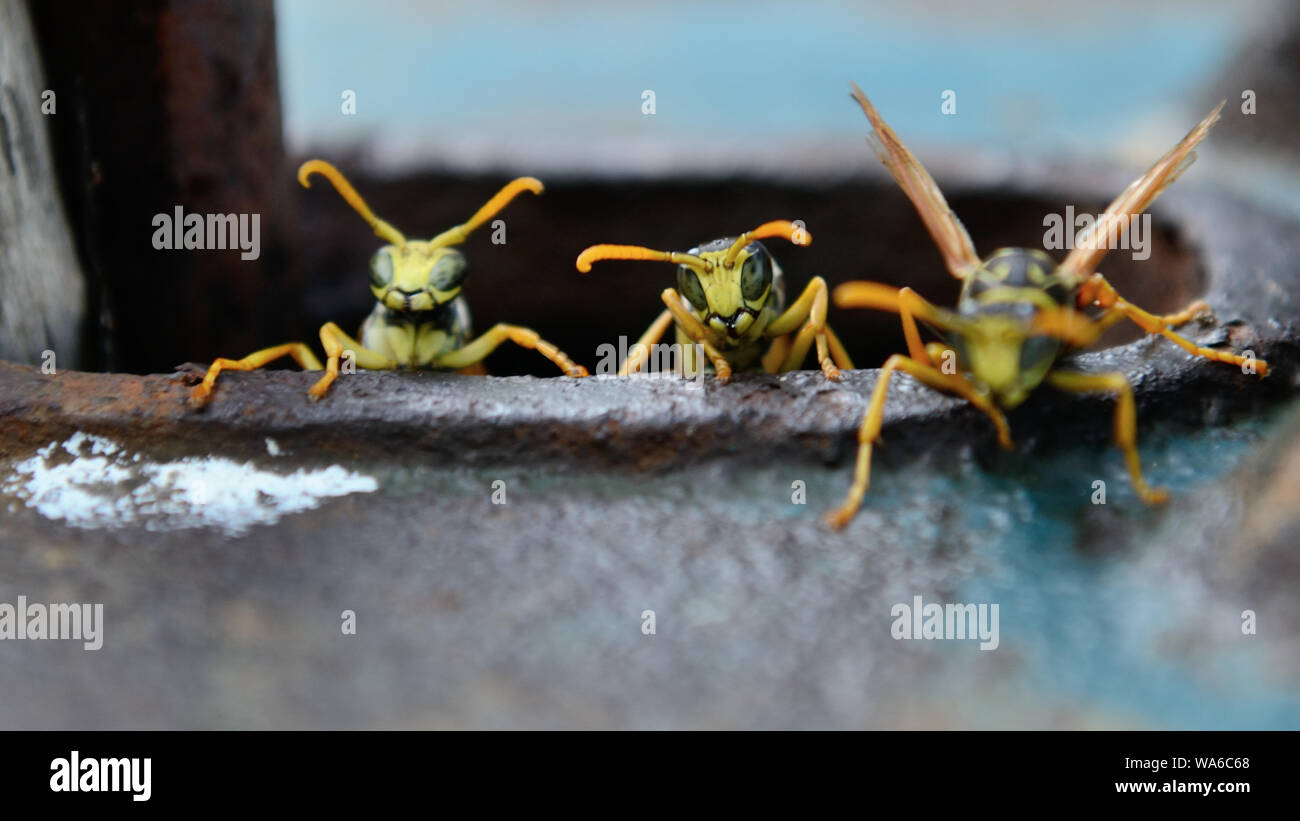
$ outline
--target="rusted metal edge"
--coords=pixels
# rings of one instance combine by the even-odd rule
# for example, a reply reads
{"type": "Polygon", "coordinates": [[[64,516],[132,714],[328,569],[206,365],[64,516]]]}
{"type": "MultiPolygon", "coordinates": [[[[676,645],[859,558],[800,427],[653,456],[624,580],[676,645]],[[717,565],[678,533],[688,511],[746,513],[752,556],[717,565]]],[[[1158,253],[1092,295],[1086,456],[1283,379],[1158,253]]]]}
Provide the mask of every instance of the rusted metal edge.
{"type": "MultiPolygon", "coordinates": [[[[742,375],[726,386],[708,380],[702,385],[671,378],[585,378],[487,377],[450,374],[362,372],[341,377],[324,401],[311,402],[305,394],[317,375],[285,371],[224,374],[210,406],[196,411],[186,402],[197,367],[167,377],[65,372],[48,376],[29,366],[0,364],[0,454],[16,458],[79,431],[110,437],[137,450],[171,458],[212,453],[249,458],[266,454],[266,438],[308,460],[432,460],[467,464],[552,462],[647,469],[722,457],[748,462],[794,459],[834,462],[851,452],[861,415],[880,371],[852,371],[837,385],[812,370],[778,376],[742,375]]],[[[1298,349],[1293,344],[1254,342],[1260,356],[1271,359],[1277,369],[1264,381],[1228,366],[1189,358],[1167,342],[1143,341],[1123,348],[1077,357],[1077,365],[1089,370],[1122,370],[1133,380],[1143,426],[1177,418],[1192,425],[1237,412],[1249,412],[1292,392],[1298,349]]],[[[911,458],[936,449],[989,444],[993,438],[986,418],[970,407],[901,376],[894,379],[886,409],[886,459],[911,458]]],[[[1044,389],[1010,417],[1014,435],[1045,441],[1061,436],[1109,437],[1109,397],[1069,397],[1044,389]]]]}
{"type": "MultiPolygon", "coordinates": [[[[653,468],[719,457],[759,463],[778,458],[837,461],[853,448],[858,423],[879,371],[853,371],[836,385],[812,370],[777,376],[741,375],[728,385],[690,383],[670,378],[555,378],[466,376],[451,374],[362,372],[341,377],[323,401],[310,403],[305,394],[316,375],[286,371],[223,374],[210,406],[196,411],[186,400],[202,366],[187,366],[180,374],[143,376],[65,372],[47,375],[35,368],[0,363],[0,454],[15,457],[78,431],[109,436],[156,455],[265,455],[267,436],[305,458],[443,461],[463,464],[548,462],[653,468]]],[[[1133,381],[1143,427],[1176,419],[1195,426],[1293,394],[1300,352],[1300,235],[1294,221],[1220,192],[1202,191],[1169,200],[1177,223],[1203,255],[1208,278],[1207,294],[1219,325],[1188,324],[1179,331],[1200,343],[1250,351],[1271,363],[1274,372],[1263,381],[1236,368],[1191,357],[1166,340],[1150,337],[1122,347],[1074,357],[1072,366],[1088,370],[1121,370],[1133,381]]],[[[935,449],[992,443],[988,421],[974,409],[901,376],[895,377],[886,411],[886,461],[915,457],[935,449]]],[[[1043,388],[1010,417],[1015,436],[1040,442],[1079,437],[1109,438],[1110,397],[1067,397],[1043,388]]],[[[861,321],[898,321],[888,315],[863,313],[861,321]]]]}

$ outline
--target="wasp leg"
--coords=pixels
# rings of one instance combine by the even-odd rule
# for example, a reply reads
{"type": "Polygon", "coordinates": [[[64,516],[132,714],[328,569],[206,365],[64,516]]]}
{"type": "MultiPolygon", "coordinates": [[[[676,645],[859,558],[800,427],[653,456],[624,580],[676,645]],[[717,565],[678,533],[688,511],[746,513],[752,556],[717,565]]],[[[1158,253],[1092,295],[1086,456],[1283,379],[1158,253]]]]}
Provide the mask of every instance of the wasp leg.
{"type": "Polygon", "coordinates": [[[575,363],[554,345],[544,340],[533,330],[520,326],[499,323],[468,344],[435,359],[433,363],[436,367],[456,369],[469,366],[483,359],[507,339],[522,347],[536,350],[559,367],[567,376],[584,377],[588,375],[586,368],[575,363]]]}
{"type": "MultiPolygon", "coordinates": [[[[1208,304],[1202,301],[1196,301],[1180,312],[1156,317],[1162,325],[1169,328],[1185,324],[1202,312],[1210,311],[1208,304]]],[[[1097,336],[1098,335],[1128,317],[1122,311],[1110,310],[1105,313],[1095,320],[1097,336]]],[[[1087,307],[1085,304],[1079,307],[1087,307]]]]}
{"type": "Polygon", "coordinates": [[[191,403],[199,407],[209,401],[216,379],[222,370],[239,370],[243,371],[257,369],[283,356],[292,356],[298,365],[305,370],[322,370],[322,364],[307,345],[303,343],[287,343],[260,350],[238,360],[219,358],[214,361],[208,370],[203,381],[191,391],[191,403]]]}
{"type": "Polygon", "coordinates": [[[909,287],[898,289],[878,283],[859,281],[845,284],[836,289],[834,297],[839,307],[865,307],[897,313],[900,317],[910,358],[918,362],[935,367],[956,383],[967,384],[959,375],[956,367],[951,374],[942,368],[948,362],[956,363],[956,355],[950,346],[937,342],[923,344],[916,321],[917,316],[938,328],[959,329],[965,321],[957,315],[933,305],[923,298],[909,287]]]}
{"type": "MultiPolygon", "coordinates": [[[[762,362],[765,372],[774,374],[793,369],[782,367],[790,353],[792,341],[789,334],[774,338],[767,352],[763,355],[762,362]]],[[[847,370],[855,367],[847,351],[837,336],[827,324],[824,328],[829,354],[833,362],[839,369],[847,370]]]]}
{"type": "Polygon", "coordinates": [[[931,363],[938,363],[937,366],[941,372],[947,375],[956,375],[957,372],[956,367],[957,359],[955,350],[948,345],[940,342],[931,342],[926,344],[924,349],[931,363]],[[943,367],[949,362],[953,363],[954,369],[952,374],[948,374],[943,367]]]}
{"type": "Polygon", "coordinates": [[[1059,389],[1072,393],[1113,392],[1118,396],[1114,421],[1114,438],[1117,446],[1123,450],[1133,485],[1140,498],[1148,504],[1160,504],[1167,500],[1169,494],[1163,489],[1151,488],[1142,476],[1139,456],[1136,445],[1136,410],[1132,389],[1127,377],[1121,372],[1090,374],[1072,372],[1052,371],[1046,377],[1046,381],[1059,389]]]}
{"type": "Polygon", "coordinates": [[[1167,327],[1176,327],[1187,323],[1199,315],[1212,312],[1209,305],[1200,299],[1191,303],[1181,311],[1157,317],[1167,327]]]}
{"type": "Polygon", "coordinates": [[[783,372],[797,369],[802,363],[811,344],[816,341],[819,364],[826,377],[837,381],[842,377],[830,354],[830,348],[826,333],[826,317],[829,301],[829,291],[823,278],[818,276],[812,278],[802,294],[784,313],[773,320],[763,334],[769,336],[780,336],[790,333],[803,324],[793,341],[780,369],[783,372]]]}
{"type": "MultiPolygon", "coordinates": [[[[777,373],[782,372],[784,364],[790,353],[792,341],[790,335],[786,334],[773,339],[767,352],[763,355],[762,362],[764,370],[768,373],[777,373]]],[[[837,367],[845,370],[855,368],[852,360],[838,337],[827,324],[824,329],[830,357],[837,367]]]]}
{"type": "Polygon", "coordinates": [[[327,355],[325,373],[309,390],[309,399],[318,400],[326,393],[339,374],[339,360],[345,350],[353,352],[357,366],[369,370],[390,370],[396,368],[396,362],[363,346],[332,322],[328,322],[320,329],[320,338],[327,355]]]}
{"type": "Polygon", "coordinates": [[[833,331],[829,325],[825,325],[824,329],[829,348],[829,351],[833,361],[840,369],[852,369],[855,367],[847,351],[837,336],[833,331]]]}
{"type": "Polygon", "coordinates": [[[870,308],[897,314],[900,289],[880,283],[867,281],[851,281],[839,285],[833,290],[832,299],[838,308],[870,308]]]}
{"type": "Polygon", "coordinates": [[[638,341],[629,354],[628,358],[618,371],[618,376],[626,376],[639,372],[649,358],[652,345],[657,344],[674,320],[671,310],[665,310],[656,319],[638,341]]]}
{"type": "MultiPolygon", "coordinates": [[[[1122,314],[1148,333],[1162,335],[1192,355],[1234,365],[1239,367],[1248,362],[1246,357],[1197,345],[1168,329],[1170,325],[1180,324],[1196,314],[1194,310],[1205,303],[1194,303],[1182,312],[1167,316],[1154,315],[1124,300],[1101,274],[1095,274],[1081,286],[1078,299],[1080,305],[1095,305],[1122,314]]],[[[1253,360],[1255,371],[1261,377],[1266,376],[1269,370],[1268,363],[1262,360],[1253,360]]]]}
{"type": "Polygon", "coordinates": [[[773,338],[768,349],[764,354],[761,360],[764,371],[770,374],[778,373],[790,349],[791,337],[787,334],[773,338]]]}
{"type": "Polygon", "coordinates": [[[930,315],[932,306],[909,287],[905,287],[899,290],[899,313],[910,355],[915,359],[933,366],[934,362],[930,355],[931,347],[922,345],[915,318],[918,314],[925,317],[930,315]]]}
{"type": "Polygon", "coordinates": [[[837,306],[843,308],[870,308],[899,314],[901,319],[910,357],[922,363],[933,364],[921,339],[916,322],[918,318],[934,327],[959,333],[969,329],[970,322],[953,312],[935,306],[908,287],[900,289],[874,282],[856,281],[842,284],[836,288],[833,297],[837,306]]]}
{"type": "Polygon", "coordinates": [[[661,298],[682,329],[694,342],[702,347],[715,369],[717,381],[724,384],[729,381],[732,373],[731,365],[721,353],[708,341],[708,331],[686,307],[675,289],[670,288],[661,293],[661,298]]]}
{"type": "MultiPolygon", "coordinates": [[[[1068,342],[1076,335],[1087,341],[1082,344],[1091,344],[1105,331],[1128,317],[1123,311],[1109,310],[1096,319],[1087,319],[1095,325],[1087,330],[1071,333],[1068,329],[1064,334],[1068,342]]],[[[1180,312],[1155,317],[1166,329],[1185,324],[1201,313],[1210,311],[1208,304],[1203,301],[1195,301],[1180,312]]],[[[1058,318],[1048,319],[1048,325],[1061,322],[1067,329],[1071,320],[1058,318]]],[[[1089,306],[1081,302],[1080,308],[1089,306]]]]}
{"type": "Polygon", "coordinates": [[[856,281],[839,285],[833,294],[837,307],[846,308],[869,308],[898,314],[901,318],[909,355],[912,359],[925,364],[932,364],[924,346],[922,346],[913,315],[913,311],[903,305],[903,290],[875,282],[856,281]]]}
{"type": "Polygon", "coordinates": [[[1002,413],[987,396],[978,392],[973,385],[962,377],[946,375],[933,367],[900,354],[894,354],[885,362],[858,433],[859,448],[856,461],[853,482],[842,505],[828,515],[827,522],[834,530],[844,527],[857,511],[869,484],[871,450],[882,429],[884,405],[891,376],[897,370],[905,371],[922,383],[940,390],[957,394],[974,405],[988,416],[995,426],[1000,445],[1009,450],[1012,446],[1008,426],[1002,413]]]}
{"type": "Polygon", "coordinates": [[[795,337],[785,358],[780,367],[778,372],[786,372],[798,369],[806,357],[812,342],[816,341],[817,357],[825,378],[838,382],[843,376],[829,353],[828,341],[824,332],[818,332],[813,325],[809,324],[803,327],[795,337]]]}

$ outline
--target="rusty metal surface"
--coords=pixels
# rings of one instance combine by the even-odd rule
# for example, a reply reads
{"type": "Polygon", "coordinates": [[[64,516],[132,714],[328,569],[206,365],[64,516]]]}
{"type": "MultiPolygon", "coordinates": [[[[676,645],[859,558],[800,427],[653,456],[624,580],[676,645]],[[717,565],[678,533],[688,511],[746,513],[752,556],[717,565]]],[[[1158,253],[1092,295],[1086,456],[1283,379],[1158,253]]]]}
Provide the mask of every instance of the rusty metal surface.
{"type": "MultiPolygon", "coordinates": [[[[590,377],[582,380],[368,372],[341,377],[325,400],[313,403],[305,397],[315,375],[282,371],[223,374],[214,402],[199,411],[188,405],[189,389],[203,372],[196,364],[173,376],[135,376],[75,373],[45,375],[37,368],[0,364],[0,426],[4,454],[15,458],[78,431],[113,437],[158,455],[199,455],[217,448],[242,455],[263,452],[265,437],[321,459],[431,460],[465,464],[532,464],[549,462],[637,470],[721,458],[747,463],[789,458],[832,462],[851,450],[877,371],[853,371],[841,383],[830,383],[817,371],[777,376],[742,374],[726,385],[692,383],[670,378],[590,377]]],[[[1213,413],[1250,411],[1290,392],[1296,349],[1272,339],[1245,343],[1278,367],[1266,382],[1151,342],[1076,358],[1077,365],[1088,370],[1123,370],[1133,379],[1145,423],[1173,415],[1196,422],[1213,413]]],[[[900,442],[911,452],[991,439],[986,418],[963,403],[900,377],[886,410],[890,442],[900,442]]],[[[1009,417],[1013,424],[1046,436],[1075,436],[1109,406],[1111,399],[1057,396],[1045,391],[1009,417]]],[[[1212,343],[1230,335],[1211,329],[1203,337],[1212,343]]],[[[1241,329],[1230,337],[1238,345],[1252,338],[1241,329]]]]}
{"type": "MultiPolygon", "coordinates": [[[[1266,695],[1291,687],[1297,658],[1280,628],[1242,650],[1202,623],[1240,605],[1241,586],[1255,589],[1288,566],[1207,550],[1185,556],[1185,541],[1150,536],[1159,525],[1211,519],[1230,541],[1241,492],[1271,484],[1267,473],[1246,466],[1247,482],[1202,488],[1155,512],[1127,498],[1119,457],[1104,445],[1109,407],[1093,406],[1089,423],[1069,426],[1084,444],[1056,441],[1017,418],[1022,450],[1006,457],[905,432],[909,426],[970,430],[921,393],[901,380],[883,465],[867,508],[846,532],[828,533],[819,516],[845,489],[847,469],[745,453],[653,471],[612,471],[553,461],[455,465],[360,424],[349,426],[372,450],[326,458],[379,479],[378,493],[349,495],[234,538],[214,528],[161,531],[138,525],[91,529],[69,528],[9,499],[0,511],[5,588],[35,600],[104,602],[106,643],[92,654],[64,641],[0,643],[0,724],[7,727],[1043,727],[1205,726],[1185,714],[1164,714],[1159,663],[1185,671],[1179,696],[1222,723],[1261,727],[1296,721],[1295,706],[1245,708],[1237,679],[1202,689],[1197,679],[1224,675],[1217,663],[1226,657],[1266,695]],[[920,594],[931,600],[987,600],[971,590],[991,578],[1004,611],[1002,648],[990,654],[965,646],[919,650],[888,638],[889,604],[920,594]],[[1124,612],[1141,601],[1164,615],[1142,621],[1153,641],[1199,629],[1208,640],[1139,652],[1157,667],[1089,666],[1089,647],[1122,657],[1133,634],[1124,612]],[[1113,506],[1093,508],[1084,501],[1093,476],[1112,482],[1113,506]],[[1064,481],[1078,486],[1066,496],[1035,500],[1038,485],[1064,481]],[[790,505],[791,480],[807,482],[808,505],[790,505]],[[340,613],[357,612],[358,635],[340,635],[340,613]],[[657,635],[639,632],[644,609],[657,611],[657,635]],[[491,488],[500,480],[509,491],[506,505],[491,504],[491,488]],[[1217,579],[1229,559],[1237,569],[1230,585],[1217,579]]],[[[204,451],[286,472],[316,463],[322,455],[247,414],[231,428],[181,410],[166,425],[187,424],[204,451]],[[256,435],[275,433],[282,455],[252,454],[256,435]]],[[[439,386],[499,399],[574,392],[534,380],[459,380],[439,386]]],[[[1142,434],[1157,482],[1180,471],[1165,455],[1167,430],[1186,430],[1169,416],[1146,412],[1142,434]]],[[[295,397],[307,382],[288,373],[237,380],[244,393],[295,397]]],[[[743,406],[794,402],[786,393],[742,384],[727,389],[743,406]]],[[[1274,577],[1272,595],[1247,599],[1273,625],[1290,624],[1274,577]]],[[[130,439],[130,448],[170,449],[186,439],[160,429],[130,439]]],[[[655,401],[656,392],[621,386],[628,404],[605,409],[615,415],[655,401]]],[[[164,405],[181,394],[160,377],[142,391],[164,405]]],[[[424,379],[383,375],[399,393],[434,386],[424,379]]],[[[142,416],[117,432],[147,431],[159,416],[142,416]]],[[[861,395],[872,376],[857,373],[844,394],[861,395]]],[[[113,398],[85,390],[77,401],[112,406],[113,398]]],[[[595,381],[580,383],[590,399],[608,389],[595,381]]],[[[667,436],[652,445],[681,456],[667,436]]]]}

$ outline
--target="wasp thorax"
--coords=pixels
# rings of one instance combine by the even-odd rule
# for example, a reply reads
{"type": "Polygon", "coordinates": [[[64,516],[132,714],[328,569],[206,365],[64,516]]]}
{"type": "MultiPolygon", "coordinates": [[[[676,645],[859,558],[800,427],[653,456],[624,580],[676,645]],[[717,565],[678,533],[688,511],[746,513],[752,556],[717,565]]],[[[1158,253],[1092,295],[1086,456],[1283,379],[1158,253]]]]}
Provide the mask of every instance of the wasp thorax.
{"type": "Polygon", "coordinates": [[[1020,248],[1002,248],[989,255],[965,282],[958,309],[964,314],[989,313],[1018,313],[1026,310],[1031,314],[1035,306],[1052,307],[1071,304],[1073,288],[1069,279],[1060,273],[1056,261],[1041,250],[1020,248]]]}

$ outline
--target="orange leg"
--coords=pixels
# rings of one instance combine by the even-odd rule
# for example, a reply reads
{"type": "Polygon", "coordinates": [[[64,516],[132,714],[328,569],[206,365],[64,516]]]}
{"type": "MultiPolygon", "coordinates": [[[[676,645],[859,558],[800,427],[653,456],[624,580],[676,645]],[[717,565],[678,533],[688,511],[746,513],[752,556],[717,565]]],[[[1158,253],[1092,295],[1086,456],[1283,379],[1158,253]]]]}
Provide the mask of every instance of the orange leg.
{"type": "Polygon", "coordinates": [[[387,357],[367,349],[332,322],[328,322],[320,329],[320,337],[327,356],[325,372],[322,376],[309,390],[309,399],[319,400],[338,377],[340,358],[346,350],[352,352],[357,366],[370,370],[389,370],[396,367],[397,363],[387,357]]]}
{"type": "Polygon", "coordinates": [[[730,380],[732,373],[731,365],[709,340],[709,331],[687,308],[675,288],[668,288],[661,294],[661,298],[681,328],[692,341],[700,345],[715,368],[716,376],[719,383],[725,383],[730,380]]]}
{"type": "Polygon", "coordinates": [[[834,530],[844,527],[857,511],[869,485],[872,446],[879,437],[883,423],[883,413],[889,382],[894,371],[902,370],[931,387],[959,395],[987,414],[996,427],[999,443],[1006,449],[1012,448],[1008,426],[1002,413],[991,400],[962,377],[945,375],[927,362],[923,363],[898,353],[888,359],[883,367],[858,433],[859,448],[855,465],[853,481],[843,504],[828,515],[827,522],[834,530]]]}
{"type": "Polygon", "coordinates": [[[586,368],[577,364],[553,344],[540,337],[535,331],[521,326],[499,323],[464,346],[433,359],[435,367],[458,369],[468,367],[482,360],[505,341],[510,341],[524,348],[535,350],[549,360],[568,376],[579,378],[589,375],[586,368]]]}
{"type": "Polygon", "coordinates": [[[970,322],[956,313],[935,306],[908,287],[899,289],[879,283],[862,281],[855,281],[839,285],[832,295],[837,306],[843,308],[867,308],[900,314],[910,357],[920,362],[932,365],[922,342],[916,322],[917,318],[935,327],[959,333],[970,329],[970,322]]]}
{"type": "MultiPolygon", "coordinates": [[[[1262,360],[1252,360],[1246,357],[1198,345],[1170,330],[1169,326],[1183,323],[1208,307],[1202,302],[1194,303],[1182,312],[1166,316],[1154,315],[1125,301],[1101,274],[1093,274],[1079,290],[1078,301],[1079,306],[1095,305],[1117,312],[1132,321],[1149,334],[1158,334],[1170,340],[1192,355],[1241,367],[1250,361],[1260,377],[1266,376],[1269,370],[1268,363],[1262,360]]],[[[1114,323],[1103,318],[1099,323],[1104,327],[1114,323]]]]}
{"type": "Polygon", "coordinates": [[[199,407],[209,401],[216,380],[222,370],[237,370],[244,371],[257,369],[277,359],[287,355],[292,357],[299,366],[305,370],[322,370],[322,365],[310,348],[303,343],[287,343],[260,350],[238,360],[219,358],[214,361],[208,370],[203,381],[191,391],[191,403],[199,407]]]}
{"type": "Polygon", "coordinates": [[[1095,374],[1054,371],[1047,374],[1046,381],[1061,390],[1077,393],[1096,392],[1113,392],[1118,396],[1114,421],[1114,438],[1117,445],[1123,451],[1134,488],[1141,499],[1148,504],[1158,504],[1167,500],[1169,494],[1164,490],[1150,487],[1142,476],[1139,456],[1136,445],[1136,412],[1133,392],[1127,377],[1119,372],[1095,374]]]}
{"type": "MultiPolygon", "coordinates": [[[[775,336],[788,334],[803,322],[778,370],[784,372],[797,369],[801,366],[809,348],[815,340],[819,364],[826,378],[836,381],[842,378],[836,363],[832,358],[826,319],[829,300],[828,287],[820,276],[812,278],[800,297],[768,326],[764,335],[775,336]]],[[[847,355],[840,345],[840,353],[847,355]]]]}
{"type": "Polygon", "coordinates": [[[782,366],[790,350],[791,340],[790,334],[774,337],[767,351],[762,358],[762,364],[765,372],[772,374],[779,373],[782,366]]]}
{"type": "Polygon", "coordinates": [[[836,334],[833,331],[828,324],[824,328],[825,334],[828,344],[830,356],[836,365],[842,369],[853,369],[854,365],[851,358],[836,334]]]}
{"type": "Polygon", "coordinates": [[[651,346],[657,344],[674,320],[671,310],[665,310],[656,319],[632,348],[627,359],[619,369],[618,376],[626,376],[639,372],[645,365],[651,354],[651,346]]]}

